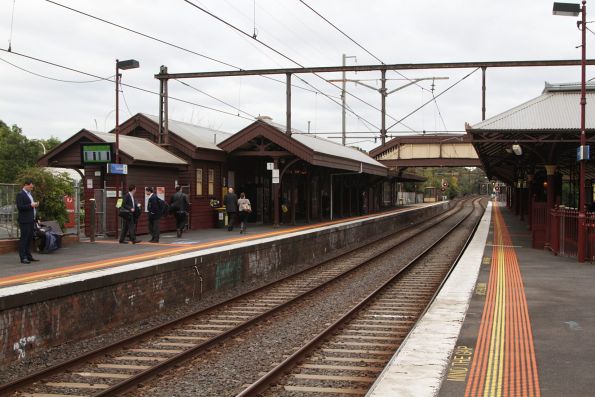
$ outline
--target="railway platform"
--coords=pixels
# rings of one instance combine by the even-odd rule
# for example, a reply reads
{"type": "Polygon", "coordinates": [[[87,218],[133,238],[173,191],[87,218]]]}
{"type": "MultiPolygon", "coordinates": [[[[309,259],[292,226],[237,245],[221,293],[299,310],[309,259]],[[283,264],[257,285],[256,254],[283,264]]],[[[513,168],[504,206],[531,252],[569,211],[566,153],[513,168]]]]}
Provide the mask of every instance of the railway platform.
{"type": "Polygon", "coordinates": [[[531,231],[503,206],[493,203],[488,208],[472,242],[427,312],[398,350],[368,393],[367,397],[400,396],[564,396],[590,396],[595,388],[595,379],[592,375],[595,346],[592,342],[595,337],[595,310],[590,302],[595,301],[595,266],[590,263],[581,264],[572,259],[552,255],[548,252],[531,248],[531,231]]]}
{"type": "Polygon", "coordinates": [[[36,255],[41,261],[25,265],[20,264],[16,253],[0,255],[0,339],[7,342],[0,345],[0,365],[12,362],[26,355],[35,355],[47,348],[90,337],[135,321],[142,321],[170,309],[199,305],[268,283],[285,274],[290,274],[338,256],[443,213],[454,206],[455,202],[442,202],[397,208],[386,212],[307,225],[275,228],[268,226],[250,226],[247,234],[240,234],[239,229],[229,232],[225,229],[201,230],[187,233],[182,240],[167,232],[160,237],[163,244],[144,243],[120,245],[116,240],[101,240],[70,245],[49,255],[36,255]]]}

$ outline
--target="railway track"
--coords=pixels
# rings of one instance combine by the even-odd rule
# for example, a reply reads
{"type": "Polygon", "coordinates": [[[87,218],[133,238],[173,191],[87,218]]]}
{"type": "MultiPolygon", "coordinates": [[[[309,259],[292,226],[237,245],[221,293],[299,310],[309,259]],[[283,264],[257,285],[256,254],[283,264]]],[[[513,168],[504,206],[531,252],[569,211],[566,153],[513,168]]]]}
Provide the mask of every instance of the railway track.
{"type": "MultiPolygon", "coordinates": [[[[455,235],[457,230],[475,230],[483,208],[475,201],[473,211],[439,239],[433,246],[429,247],[396,273],[384,284],[374,291],[335,322],[274,368],[243,391],[236,397],[263,396],[329,395],[336,396],[364,396],[412,328],[430,304],[467,244],[453,244],[452,240],[459,241],[460,237],[455,235]]],[[[466,241],[472,237],[470,233],[466,241]]]]}
{"type": "Polygon", "coordinates": [[[193,314],[98,350],[89,353],[0,387],[0,395],[49,396],[98,396],[120,394],[155,376],[168,370],[237,334],[299,300],[352,273],[376,258],[423,233],[464,208],[460,202],[454,209],[434,219],[409,228],[373,244],[354,250],[322,264],[210,308],[193,314]]]}

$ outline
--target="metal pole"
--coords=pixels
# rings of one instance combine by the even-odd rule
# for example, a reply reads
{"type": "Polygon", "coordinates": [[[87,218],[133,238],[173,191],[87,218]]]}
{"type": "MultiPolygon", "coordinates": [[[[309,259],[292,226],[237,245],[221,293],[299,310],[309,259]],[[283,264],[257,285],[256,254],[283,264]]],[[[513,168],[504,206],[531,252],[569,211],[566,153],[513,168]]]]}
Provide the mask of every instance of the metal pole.
{"type": "Polygon", "coordinates": [[[90,202],[90,212],[89,216],[90,222],[90,228],[89,233],[90,241],[93,242],[95,241],[96,219],[96,203],[94,198],[93,198],[89,200],[90,202]]]}
{"type": "Polygon", "coordinates": [[[586,93],[586,4],[586,0],[582,0],[582,12],[581,33],[582,37],[581,54],[581,95],[580,104],[581,108],[580,123],[580,146],[581,155],[579,177],[579,208],[578,221],[579,225],[578,236],[578,262],[584,262],[586,254],[586,237],[585,222],[586,218],[585,207],[585,177],[586,172],[585,155],[586,138],[585,123],[586,93]]]}
{"type": "Polygon", "coordinates": [[[291,81],[291,73],[287,73],[286,76],[286,130],[286,134],[291,137],[291,81]]]}
{"type": "MultiPolygon", "coordinates": [[[[342,145],[345,146],[346,144],[346,73],[343,69],[342,76],[342,89],[341,93],[342,107],[342,145]]],[[[342,66],[346,66],[346,54],[342,54],[342,66]]],[[[331,218],[332,220],[332,215],[331,218]]]]}
{"type": "MultiPolygon", "coordinates": [[[[116,163],[120,165],[119,142],[119,92],[120,76],[118,64],[118,59],[116,59],[116,107],[115,111],[116,119],[115,131],[116,137],[116,146],[115,151],[116,159],[116,163]]],[[[116,203],[118,202],[120,195],[119,196],[120,188],[120,179],[119,174],[116,174],[115,180],[116,188],[116,203]]],[[[118,231],[119,219],[118,210],[114,210],[115,228],[115,237],[118,238],[118,231]]]]}
{"type": "Polygon", "coordinates": [[[384,146],[386,139],[386,98],[387,94],[386,87],[386,70],[382,68],[381,73],[381,91],[380,89],[381,97],[381,141],[384,146]]]}
{"type": "Polygon", "coordinates": [[[486,111],[486,68],[485,66],[481,68],[482,70],[482,121],[486,120],[485,119],[486,111]]]}

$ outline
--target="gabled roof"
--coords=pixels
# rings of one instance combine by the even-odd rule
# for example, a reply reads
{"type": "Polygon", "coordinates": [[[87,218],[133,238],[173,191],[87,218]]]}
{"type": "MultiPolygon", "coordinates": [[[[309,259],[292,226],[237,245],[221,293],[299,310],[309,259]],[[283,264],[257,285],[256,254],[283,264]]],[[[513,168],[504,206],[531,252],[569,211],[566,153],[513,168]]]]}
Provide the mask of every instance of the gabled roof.
{"type": "MultiPolygon", "coordinates": [[[[163,163],[179,165],[186,165],[187,162],[160,147],[147,139],[123,135],[119,135],[119,150],[129,156],[134,161],[141,161],[163,163]]],[[[113,143],[117,142],[115,134],[102,132],[88,131],[104,142],[113,143]]]]}
{"type": "MultiPolygon", "coordinates": [[[[192,124],[169,119],[168,122],[168,128],[170,132],[185,140],[194,146],[200,148],[221,151],[217,144],[228,138],[232,134],[192,124]]],[[[141,115],[149,119],[158,125],[160,120],[157,116],[141,113],[141,115]]]]}
{"type": "MultiPolygon", "coordinates": [[[[74,135],[54,148],[38,160],[39,166],[57,166],[82,168],[79,152],[79,144],[82,142],[100,142],[115,143],[116,139],[116,134],[92,131],[83,129],[74,135]]],[[[123,135],[119,135],[119,151],[129,164],[141,163],[156,164],[175,167],[187,165],[187,162],[146,139],[123,135]]]]}
{"type": "MultiPolygon", "coordinates": [[[[294,129],[293,128],[291,137],[302,144],[315,152],[338,157],[346,158],[372,165],[385,167],[383,165],[368,155],[354,148],[348,146],[344,146],[338,143],[310,134],[294,129]]],[[[265,120],[262,121],[272,126],[282,133],[285,133],[286,127],[280,124],[265,120]]]]}
{"type": "MultiPolygon", "coordinates": [[[[271,122],[267,120],[259,119],[219,144],[221,148],[227,152],[232,153],[256,138],[262,137],[280,147],[283,151],[276,151],[275,155],[293,155],[311,164],[324,167],[353,171],[359,171],[370,174],[387,176],[387,168],[383,165],[359,150],[341,145],[319,137],[296,130],[291,130],[295,133],[290,136],[286,134],[283,126],[271,122]]],[[[265,150],[261,155],[269,156],[265,150]]]]}
{"type": "MultiPolygon", "coordinates": [[[[502,131],[504,130],[525,131],[579,130],[580,126],[580,85],[574,84],[560,84],[554,85],[546,83],[545,89],[541,95],[506,111],[467,128],[467,131],[478,130],[502,131]]],[[[595,129],[595,83],[587,83],[586,129],[595,129]]]]}

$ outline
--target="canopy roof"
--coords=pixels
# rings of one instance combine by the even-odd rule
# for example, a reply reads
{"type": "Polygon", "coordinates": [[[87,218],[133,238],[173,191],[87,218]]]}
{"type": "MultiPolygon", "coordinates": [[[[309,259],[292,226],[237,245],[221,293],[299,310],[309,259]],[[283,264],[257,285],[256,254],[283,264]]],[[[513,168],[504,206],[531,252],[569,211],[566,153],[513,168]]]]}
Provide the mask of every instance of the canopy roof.
{"type": "MultiPolygon", "coordinates": [[[[541,95],[502,113],[474,125],[466,125],[466,132],[472,136],[472,141],[487,174],[491,178],[496,178],[511,184],[527,175],[544,169],[544,165],[556,165],[558,171],[564,174],[572,173],[577,168],[576,152],[580,142],[580,100],[581,92],[579,84],[561,84],[555,85],[547,84],[541,95]],[[519,153],[519,147],[521,154],[514,154],[513,144],[519,153]]],[[[587,137],[592,136],[595,128],[595,84],[587,84],[586,129],[587,137]]],[[[587,178],[595,178],[592,165],[587,162],[587,178]]]]}
{"type": "Polygon", "coordinates": [[[359,171],[370,174],[386,176],[388,171],[386,167],[363,152],[351,147],[346,147],[334,142],[293,129],[291,135],[286,135],[284,126],[274,123],[265,118],[256,121],[219,144],[219,147],[232,155],[241,156],[252,156],[256,155],[273,158],[278,157],[297,157],[313,165],[352,171],[359,171]]]}

